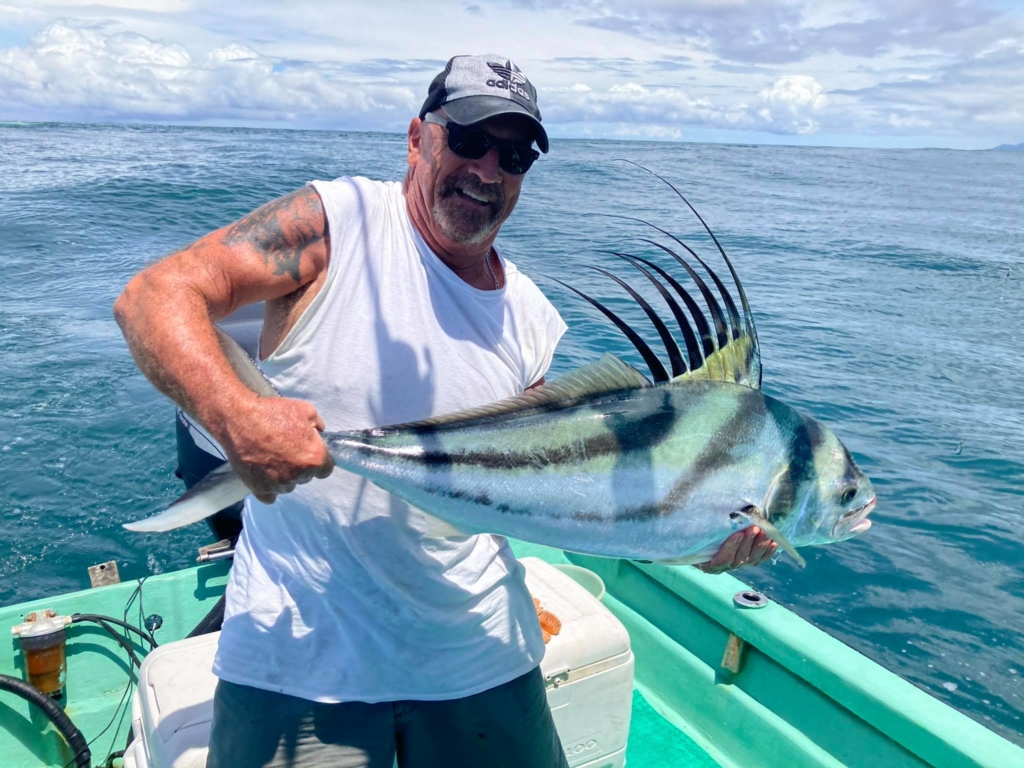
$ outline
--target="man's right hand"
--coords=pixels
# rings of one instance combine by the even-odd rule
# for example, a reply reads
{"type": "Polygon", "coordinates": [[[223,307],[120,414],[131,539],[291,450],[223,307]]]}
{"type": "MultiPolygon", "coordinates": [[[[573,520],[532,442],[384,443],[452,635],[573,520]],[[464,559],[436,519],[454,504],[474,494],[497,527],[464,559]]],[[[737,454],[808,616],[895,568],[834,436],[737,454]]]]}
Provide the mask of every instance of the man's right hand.
{"type": "Polygon", "coordinates": [[[321,435],[326,426],[313,405],[307,401],[284,398],[253,398],[240,407],[236,417],[225,423],[225,434],[218,436],[235,471],[260,502],[268,504],[274,501],[277,494],[290,492],[298,485],[316,478],[325,478],[331,474],[334,464],[321,435]]]}

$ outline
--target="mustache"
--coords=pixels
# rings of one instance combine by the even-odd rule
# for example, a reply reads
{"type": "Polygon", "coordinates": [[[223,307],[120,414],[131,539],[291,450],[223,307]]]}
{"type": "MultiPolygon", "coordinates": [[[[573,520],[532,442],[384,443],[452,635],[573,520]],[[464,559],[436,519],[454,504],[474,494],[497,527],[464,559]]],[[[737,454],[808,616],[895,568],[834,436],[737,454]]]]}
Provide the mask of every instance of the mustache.
{"type": "Polygon", "coordinates": [[[441,194],[442,200],[456,194],[458,188],[465,190],[486,198],[492,201],[491,205],[498,210],[502,209],[504,202],[504,195],[501,187],[498,183],[488,184],[483,183],[474,174],[467,172],[449,176],[442,185],[441,194]]]}

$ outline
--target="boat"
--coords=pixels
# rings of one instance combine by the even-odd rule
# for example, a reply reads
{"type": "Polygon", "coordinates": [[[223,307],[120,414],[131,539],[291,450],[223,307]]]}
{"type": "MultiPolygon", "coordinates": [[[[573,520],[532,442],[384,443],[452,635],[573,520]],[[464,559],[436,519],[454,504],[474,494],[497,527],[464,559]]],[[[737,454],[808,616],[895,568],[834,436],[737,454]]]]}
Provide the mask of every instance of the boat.
{"type": "MultiPolygon", "coordinates": [[[[635,663],[626,763],[632,768],[784,768],[858,766],[865,768],[951,768],[1024,766],[1024,750],[919,689],[727,574],[711,576],[692,568],[581,556],[522,542],[512,542],[517,555],[596,574],[605,585],[601,602],[627,631],[635,663]]],[[[32,614],[133,617],[128,623],[151,626],[162,650],[189,634],[211,613],[224,593],[231,563],[214,547],[204,548],[203,557],[216,561],[172,572],[0,608],[0,626],[18,627],[32,614]]],[[[92,746],[89,765],[119,767],[133,721],[130,688],[137,675],[121,643],[96,622],[79,621],[66,626],[66,673],[61,704],[64,713],[92,746]]],[[[5,768],[75,765],[75,751],[36,705],[0,689],[0,764],[5,768]]],[[[16,636],[0,658],[0,673],[20,680],[26,676],[25,656],[16,636]]],[[[141,658],[149,645],[134,633],[130,645],[141,658]]]]}

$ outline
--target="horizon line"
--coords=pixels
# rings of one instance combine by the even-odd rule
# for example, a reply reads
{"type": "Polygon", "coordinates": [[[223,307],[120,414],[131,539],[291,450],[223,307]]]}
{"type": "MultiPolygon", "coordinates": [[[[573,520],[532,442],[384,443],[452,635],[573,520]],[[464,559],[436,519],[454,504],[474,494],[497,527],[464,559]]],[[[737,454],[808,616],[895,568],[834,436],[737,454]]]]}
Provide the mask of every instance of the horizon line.
{"type": "MultiPolygon", "coordinates": [[[[64,125],[73,126],[153,127],[223,130],[237,129],[263,131],[296,131],[307,132],[379,134],[391,136],[406,136],[404,132],[380,129],[331,128],[296,126],[261,125],[253,122],[225,120],[220,119],[209,122],[192,121],[104,120],[33,120],[0,118],[0,127],[64,125]]],[[[974,152],[1003,151],[1001,147],[1015,147],[1023,145],[1006,143],[987,148],[963,148],[925,145],[913,147],[887,146],[866,146],[835,144],[812,144],[775,142],[700,140],[681,138],[552,136],[551,141],[629,142],[667,144],[705,144],[729,146],[762,147],[781,147],[803,149],[837,149],[911,151],[925,150],[974,152]]]]}

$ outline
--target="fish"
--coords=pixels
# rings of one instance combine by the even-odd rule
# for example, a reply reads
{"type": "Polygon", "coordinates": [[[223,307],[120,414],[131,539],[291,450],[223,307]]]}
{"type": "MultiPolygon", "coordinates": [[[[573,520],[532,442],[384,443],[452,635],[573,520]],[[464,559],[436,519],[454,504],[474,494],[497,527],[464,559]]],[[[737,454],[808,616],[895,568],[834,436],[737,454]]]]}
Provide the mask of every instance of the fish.
{"type": "MultiPolygon", "coordinates": [[[[532,390],[485,406],[403,424],[322,434],[337,469],[358,474],[423,512],[431,535],[453,537],[490,533],[589,555],[682,565],[708,562],[731,534],[756,525],[802,568],[806,563],[797,548],[843,541],[868,531],[877,500],[874,488],[835,433],[816,419],[763,392],[760,350],[753,314],[733,264],[705,220],[669,180],[638,165],[669,186],[699,219],[726,264],[736,296],[705,260],[673,234],[639,218],[619,216],[646,225],[674,245],[649,238],[640,239],[683,270],[690,289],[655,259],[620,251],[610,252],[655,288],[667,306],[683,343],[681,347],[665,321],[637,289],[602,265],[592,267],[626,291],[649,318],[666,352],[668,369],[640,334],[600,301],[561,281],[555,281],[587,301],[618,327],[644,360],[651,378],[611,353],[532,390]],[[703,269],[706,280],[681,251],[703,269]]],[[[167,531],[199,521],[249,493],[228,465],[223,465],[157,515],[123,526],[132,531],[167,531]]],[[[264,397],[278,394],[247,355],[218,328],[223,350],[243,380],[264,397]]]]}

